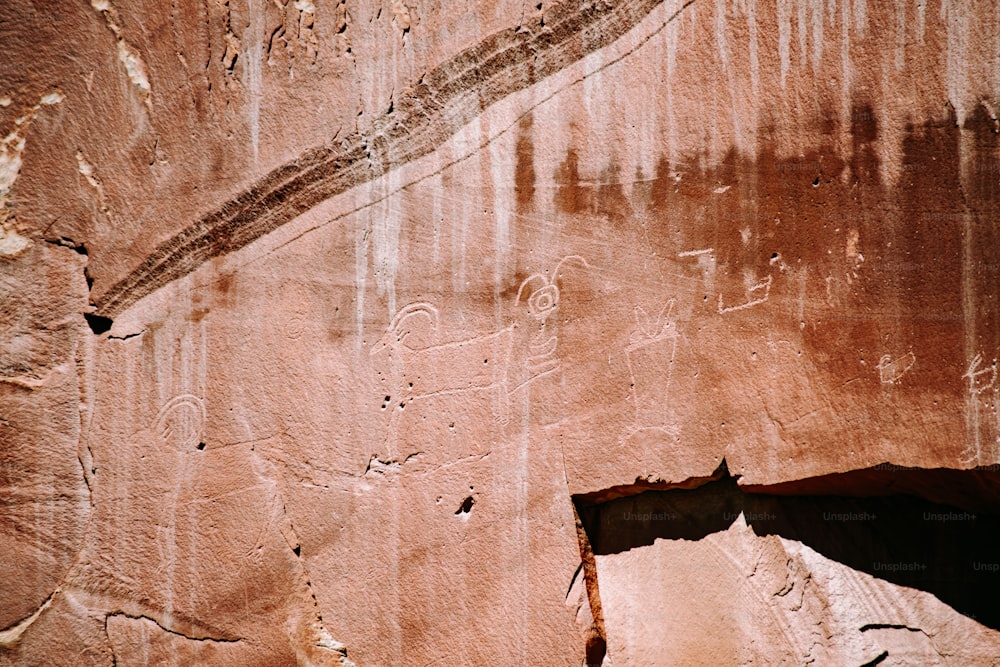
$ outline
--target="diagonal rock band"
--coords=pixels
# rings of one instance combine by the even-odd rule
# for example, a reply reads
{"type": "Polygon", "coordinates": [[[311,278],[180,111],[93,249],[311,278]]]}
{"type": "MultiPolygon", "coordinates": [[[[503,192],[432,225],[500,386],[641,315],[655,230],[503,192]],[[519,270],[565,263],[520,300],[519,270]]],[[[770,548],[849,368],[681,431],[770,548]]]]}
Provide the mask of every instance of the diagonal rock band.
{"type": "MultiPolygon", "coordinates": [[[[529,87],[617,40],[664,1],[660,0],[629,0],[612,3],[567,1],[549,8],[544,15],[494,34],[427,73],[413,86],[412,94],[375,122],[371,133],[333,137],[328,145],[317,147],[272,170],[250,188],[231,199],[163,243],[124,278],[106,289],[95,288],[93,299],[98,317],[112,319],[132,304],[166,284],[188,274],[211,258],[238,250],[326,200],[428,154],[490,106],[509,95],[529,87]]],[[[667,20],[672,21],[695,0],[687,0],[667,20]]]]}

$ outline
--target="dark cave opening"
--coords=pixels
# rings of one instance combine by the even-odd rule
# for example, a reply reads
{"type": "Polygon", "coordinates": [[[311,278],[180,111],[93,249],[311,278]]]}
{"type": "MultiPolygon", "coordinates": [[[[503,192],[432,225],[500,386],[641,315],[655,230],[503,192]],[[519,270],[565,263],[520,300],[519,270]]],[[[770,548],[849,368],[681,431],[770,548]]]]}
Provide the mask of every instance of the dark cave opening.
{"type": "Polygon", "coordinates": [[[996,630],[1000,625],[1000,517],[1000,507],[990,502],[935,502],[907,493],[891,493],[885,489],[918,487],[922,476],[930,487],[940,489],[942,475],[951,483],[967,477],[966,491],[975,486],[977,471],[931,470],[890,472],[880,475],[869,470],[842,474],[840,481],[863,479],[867,484],[842,485],[859,495],[839,495],[829,492],[837,486],[825,478],[814,486],[826,492],[788,496],[789,491],[810,488],[806,481],[794,487],[775,487],[776,493],[764,492],[770,487],[756,487],[753,493],[745,491],[726,470],[722,477],[693,489],[648,490],[598,503],[578,496],[573,499],[592,555],[614,554],[653,544],[656,539],[697,541],[711,534],[727,530],[741,515],[757,536],[775,535],[801,543],[830,559],[888,582],[929,592],[960,613],[996,630]],[[902,475],[910,481],[901,484],[881,483],[876,496],[870,480],[902,475]]]}

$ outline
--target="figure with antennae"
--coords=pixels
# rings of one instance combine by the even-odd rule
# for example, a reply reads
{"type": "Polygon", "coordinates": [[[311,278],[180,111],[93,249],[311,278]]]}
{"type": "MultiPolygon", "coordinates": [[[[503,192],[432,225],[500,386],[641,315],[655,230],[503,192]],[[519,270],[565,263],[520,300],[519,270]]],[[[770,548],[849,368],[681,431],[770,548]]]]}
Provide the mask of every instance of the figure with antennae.
{"type": "Polygon", "coordinates": [[[526,382],[554,371],[558,368],[558,360],[555,354],[558,340],[556,333],[555,321],[549,321],[558,309],[560,298],[560,292],[557,282],[560,278],[560,272],[565,264],[575,262],[589,269],[586,259],[576,255],[571,255],[563,258],[556,266],[549,277],[537,273],[530,276],[521,283],[515,302],[515,306],[520,304],[522,297],[526,298],[529,318],[528,351],[525,366],[527,377],[526,382]],[[531,288],[526,297],[525,292],[527,288],[531,288]]]}
{"type": "Polygon", "coordinates": [[[979,466],[985,461],[994,461],[1000,445],[1000,386],[998,384],[998,361],[996,357],[990,362],[984,362],[983,355],[977,353],[971,360],[963,377],[967,382],[968,397],[966,401],[967,408],[966,421],[968,431],[971,435],[972,442],[967,445],[974,450],[973,459],[979,466]],[[984,413],[988,420],[991,415],[993,423],[981,419],[984,413]],[[984,454],[984,446],[989,446],[989,450],[984,454]]]}
{"type": "Polygon", "coordinates": [[[521,283],[514,304],[515,309],[523,303],[528,307],[514,321],[497,331],[459,340],[441,341],[439,312],[435,306],[424,301],[406,305],[395,315],[386,332],[373,346],[370,353],[380,388],[380,406],[386,420],[386,454],[394,457],[399,424],[405,410],[413,401],[439,396],[477,392],[489,392],[493,413],[502,424],[508,421],[511,394],[532,382],[557,370],[559,365],[556,350],[558,342],[552,317],[558,308],[560,300],[559,280],[566,265],[574,263],[590,268],[582,257],[571,255],[563,258],[548,277],[540,273],[531,275],[521,283]]]}

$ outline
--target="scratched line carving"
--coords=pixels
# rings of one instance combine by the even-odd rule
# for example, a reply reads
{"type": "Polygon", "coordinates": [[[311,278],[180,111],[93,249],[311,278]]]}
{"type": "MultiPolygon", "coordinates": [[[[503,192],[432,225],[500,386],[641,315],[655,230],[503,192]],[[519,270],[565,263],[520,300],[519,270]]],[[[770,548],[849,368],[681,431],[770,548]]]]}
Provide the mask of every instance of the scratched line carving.
{"type": "Polygon", "coordinates": [[[678,258],[690,260],[692,259],[696,260],[696,267],[701,273],[705,290],[709,292],[714,291],[714,282],[716,267],[716,261],[713,248],[706,248],[702,249],[683,251],[678,253],[678,258]]]}
{"type": "Polygon", "coordinates": [[[671,298],[654,318],[641,307],[636,305],[634,312],[636,327],[630,334],[624,351],[631,382],[630,388],[634,409],[634,424],[630,433],[641,430],[654,429],[670,430],[670,420],[668,412],[670,388],[679,336],[676,320],[672,317],[675,299],[671,298]]]}
{"type": "Polygon", "coordinates": [[[752,285],[747,288],[747,301],[737,305],[724,307],[722,294],[718,294],[718,313],[721,314],[743,310],[764,303],[768,300],[770,289],[772,282],[772,278],[769,274],[765,279],[752,285]]]}
{"type": "Polygon", "coordinates": [[[982,367],[983,358],[981,354],[976,354],[971,361],[963,377],[968,380],[968,389],[971,396],[978,396],[986,391],[995,387],[997,379],[997,361],[995,358],[989,366],[982,367]]]}
{"type": "Polygon", "coordinates": [[[902,378],[915,364],[916,358],[912,351],[895,359],[888,354],[882,356],[877,366],[879,372],[880,382],[883,384],[897,384],[902,378]]]}
{"type": "MultiPolygon", "coordinates": [[[[746,301],[737,304],[726,306],[721,292],[717,293],[717,313],[721,315],[748,309],[768,301],[773,280],[772,274],[768,274],[765,278],[745,287],[746,301]]],[[[677,252],[677,258],[688,261],[696,260],[696,268],[701,273],[705,289],[709,292],[713,291],[717,261],[714,248],[704,248],[677,252]]],[[[777,263],[781,266],[780,257],[776,257],[770,261],[771,266],[777,263]]]]}
{"type": "Polygon", "coordinates": [[[377,378],[386,392],[380,409],[388,414],[388,443],[391,456],[399,423],[407,406],[415,401],[439,396],[477,391],[490,391],[492,411],[502,424],[509,420],[510,396],[530,383],[559,370],[558,339],[553,320],[561,298],[558,282],[565,264],[576,263],[587,268],[587,262],[580,256],[566,256],[558,263],[548,277],[539,273],[527,277],[519,287],[513,306],[526,305],[526,315],[495,331],[448,342],[440,340],[440,315],[436,306],[427,302],[417,302],[406,305],[397,312],[384,335],[374,344],[370,352],[377,378]]]}
{"type": "Polygon", "coordinates": [[[171,446],[178,451],[189,451],[194,449],[200,444],[205,420],[205,411],[203,401],[194,395],[183,394],[174,397],[163,406],[159,412],[154,423],[154,433],[162,442],[171,446]]]}

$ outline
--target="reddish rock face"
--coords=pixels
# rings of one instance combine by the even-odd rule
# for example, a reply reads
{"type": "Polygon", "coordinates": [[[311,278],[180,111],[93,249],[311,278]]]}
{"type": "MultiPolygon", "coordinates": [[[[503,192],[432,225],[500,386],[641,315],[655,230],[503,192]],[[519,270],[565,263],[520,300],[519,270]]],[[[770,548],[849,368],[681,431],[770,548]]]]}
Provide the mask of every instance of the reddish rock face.
{"type": "Polygon", "coordinates": [[[472,3],[456,9],[433,3],[325,1],[129,3],[97,0],[0,10],[0,441],[0,664],[358,665],[994,664],[1000,648],[995,600],[1000,588],[1000,305],[1000,121],[1000,11],[986,3],[746,2],[472,3]]]}

